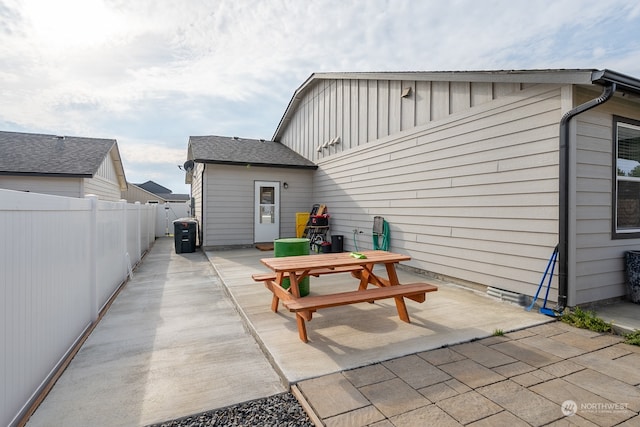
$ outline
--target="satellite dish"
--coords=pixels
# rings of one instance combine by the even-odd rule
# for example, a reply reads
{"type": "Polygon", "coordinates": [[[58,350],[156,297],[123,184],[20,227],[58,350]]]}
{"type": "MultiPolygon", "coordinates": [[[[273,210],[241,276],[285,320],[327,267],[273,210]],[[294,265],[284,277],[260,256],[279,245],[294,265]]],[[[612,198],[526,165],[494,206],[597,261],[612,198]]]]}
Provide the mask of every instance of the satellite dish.
{"type": "Polygon", "coordinates": [[[183,167],[186,172],[191,172],[194,168],[194,162],[193,160],[189,160],[184,163],[183,167]]]}

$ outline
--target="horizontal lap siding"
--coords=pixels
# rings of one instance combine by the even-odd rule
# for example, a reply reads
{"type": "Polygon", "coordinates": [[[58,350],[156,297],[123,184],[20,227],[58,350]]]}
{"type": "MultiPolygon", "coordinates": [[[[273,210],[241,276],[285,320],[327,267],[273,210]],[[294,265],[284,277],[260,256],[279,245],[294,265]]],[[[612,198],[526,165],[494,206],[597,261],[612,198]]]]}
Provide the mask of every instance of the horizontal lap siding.
{"type": "Polygon", "coordinates": [[[110,181],[102,177],[97,176],[94,178],[86,178],[84,182],[84,194],[87,195],[92,194],[98,196],[99,199],[107,201],[119,201],[122,197],[120,188],[117,182],[110,181]]]}
{"type": "Polygon", "coordinates": [[[106,156],[93,178],[84,178],[84,195],[91,194],[97,195],[99,199],[110,201],[119,201],[122,197],[117,175],[111,156],[106,156]]]}
{"type": "MultiPolygon", "coordinates": [[[[575,304],[620,297],[626,295],[623,257],[626,250],[638,250],[640,239],[612,239],[612,187],[613,147],[612,136],[613,114],[640,120],[640,108],[636,105],[615,98],[602,106],[581,115],[577,118],[575,241],[575,304]]],[[[597,93],[578,92],[579,104],[596,97],[597,93]]]]}
{"type": "Polygon", "coordinates": [[[8,176],[0,176],[0,188],[18,191],[22,191],[70,197],[78,198],[83,196],[81,189],[83,178],[58,178],[54,177],[8,176]]]}
{"type": "Polygon", "coordinates": [[[328,205],[332,216],[332,233],[345,235],[345,245],[352,250],[354,227],[364,232],[357,237],[359,250],[372,248],[371,233],[373,216],[381,215],[391,224],[391,250],[412,254],[410,265],[439,274],[532,295],[535,291],[552,249],[557,242],[558,190],[558,126],[560,114],[559,88],[538,87],[447,118],[376,142],[322,162],[315,181],[315,197],[328,205]]]}
{"type": "Polygon", "coordinates": [[[253,167],[216,165],[209,164],[206,169],[205,202],[206,227],[204,241],[204,246],[218,246],[249,245],[254,243],[254,181],[275,181],[288,183],[288,189],[280,188],[280,237],[295,237],[295,212],[309,212],[313,203],[312,194],[313,171],[278,168],[253,167]]]}

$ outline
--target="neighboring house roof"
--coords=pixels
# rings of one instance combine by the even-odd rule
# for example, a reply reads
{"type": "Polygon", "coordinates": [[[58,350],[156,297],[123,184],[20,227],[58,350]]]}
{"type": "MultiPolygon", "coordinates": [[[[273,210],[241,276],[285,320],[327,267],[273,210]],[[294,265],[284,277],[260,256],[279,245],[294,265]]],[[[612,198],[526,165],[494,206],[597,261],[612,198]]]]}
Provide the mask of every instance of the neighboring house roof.
{"type": "Polygon", "coordinates": [[[118,177],[120,186],[126,188],[126,181],[123,167],[116,140],[112,139],[106,139],[75,137],[0,131],[0,174],[9,175],[48,176],[87,178],[92,178],[96,173],[107,156],[111,154],[118,177]]]}
{"type": "Polygon", "coordinates": [[[243,165],[290,168],[317,169],[315,164],[282,144],[274,141],[270,141],[218,136],[190,136],[189,145],[190,158],[194,161],[200,163],[206,163],[236,165],[243,165]]]}
{"type": "Polygon", "coordinates": [[[167,193],[171,193],[173,192],[169,189],[161,185],[156,183],[150,180],[140,184],[133,184],[151,193],[156,194],[167,193]]]}
{"type": "Polygon", "coordinates": [[[172,202],[184,201],[188,201],[190,200],[190,196],[189,194],[169,193],[157,193],[156,195],[160,197],[161,197],[167,201],[172,202]]]}
{"type": "Polygon", "coordinates": [[[144,183],[140,184],[132,184],[154,195],[167,201],[186,201],[190,200],[190,194],[175,194],[169,189],[150,180],[144,183]]]}
{"type": "Polygon", "coordinates": [[[141,188],[138,184],[128,183],[128,189],[122,192],[122,198],[132,203],[137,201],[141,203],[145,201],[156,200],[160,202],[168,202],[164,198],[158,195],[141,188]]]}
{"type": "Polygon", "coordinates": [[[483,71],[448,71],[426,72],[341,72],[313,73],[294,93],[282,117],[272,138],[275,142],[280,139],[284,130],[307,92],[319,81],[328,79],[341,80],[389,80],[414,81],[484,82],[503,83],[522,83],[573,84],[588,85],[595,84],[603,86],[614,82],[621,92],[637,93],[640,86],[640,80],[610,70],[584,69],[548,69],[546,70],[505,70],[483,71]]]}

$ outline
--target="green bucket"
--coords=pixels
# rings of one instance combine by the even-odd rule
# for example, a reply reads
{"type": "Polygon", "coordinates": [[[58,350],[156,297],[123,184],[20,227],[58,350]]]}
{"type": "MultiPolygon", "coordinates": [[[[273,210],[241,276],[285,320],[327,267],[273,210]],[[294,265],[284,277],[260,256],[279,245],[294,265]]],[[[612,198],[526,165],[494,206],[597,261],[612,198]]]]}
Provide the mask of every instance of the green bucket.
{"type": "MultiPolygon", "coordinates": [[[[310,244],[310,240],[306,238],[285,238],[274,240],[274,256],[277,257],[297,256],[304,255],[309,255],[310,244]]],[[[299,285],[300,295],[302,296],[306,296],[310,293],[309,277],[307,276],[300,281],[299,285]]],[[[290,282],[288,278],[284,278],[282,286],[286,289],[290,287],[290,282]]]]}

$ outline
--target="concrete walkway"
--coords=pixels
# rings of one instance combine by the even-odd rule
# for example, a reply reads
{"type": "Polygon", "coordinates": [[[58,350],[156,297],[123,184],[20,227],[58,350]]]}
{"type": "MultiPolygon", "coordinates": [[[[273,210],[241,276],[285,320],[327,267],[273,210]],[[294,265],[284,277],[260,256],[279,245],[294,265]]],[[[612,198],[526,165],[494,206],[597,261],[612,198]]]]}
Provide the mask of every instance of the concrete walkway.
{"type": "MultiPolygon", "coordinates": [[[[597,334],[562,324],[554,319],[452,284],[439,282],[439,291],[430,295],[424,304],[407,301],[411,324],[399,321],[393,302],[386,301],[320,310],[308,324],[309,344],[299,341],[294,315],[283,309],[277,314],[270,310],[271,294],[260,284],[251,281],[251,273],[265,271],[258,259],[274,254],[253,249],[175,255],[171,238],[158,239],[118,298],[32,418],[27,426],[65,425],[144,426],[283,392],[290,385],[319,425],[382,427],[436,425],[508,426],[531,425],[640,425],[640,348],[623,344],[619,336],[597,334]],[[506,332],[505,336],[493,336],[499,330],[506,332]]],[[[322,293],[351,284],[346,274],[311,279],[311,293],[322,293]]],[[[623,312],[629,326],[640,325],[633,304],[623,312]]],[[[401,270],[400,282],[425,281],[423,277],[401,270]]],[[[618,312],[610,305],[607,312],[616,317],[618,312]]]]}
{"type": "Polygon", "coordinates": [[[111,307],[43,402],[28,422],[28,427],[43,426],[141,426],[189,415],[283,392],[287,390],[243,324],[208,260],[202,252],[175,255],[172,238],[162,238],[157,240],[111,307]]]}

